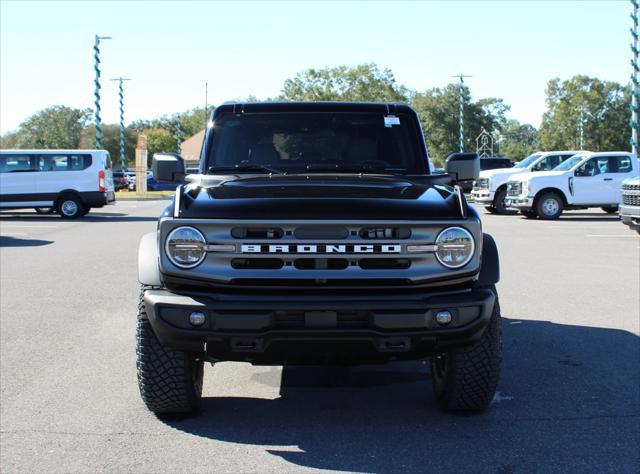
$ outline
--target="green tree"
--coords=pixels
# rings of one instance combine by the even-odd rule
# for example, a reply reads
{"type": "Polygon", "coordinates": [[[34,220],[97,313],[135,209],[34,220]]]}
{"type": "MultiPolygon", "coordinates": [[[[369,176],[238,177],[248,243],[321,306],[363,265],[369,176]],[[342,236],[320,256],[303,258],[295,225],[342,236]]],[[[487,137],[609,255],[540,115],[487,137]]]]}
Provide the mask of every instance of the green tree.
{"type": "MultiPolygon", "coordinates": [[[[423,132],[428,146],[431,158],[437,165],[441,165],[448,154],[459,150],[459,101],[460,91],[458,85],[450,84],[443,88],[435,88],[422,92],[414,93],[411,99],[411,104],[418,114],[423,128],[423,132]]],[[[509,107],[503,103],[502,99],[490,98],[481,99],[475,102],[470,97],[469,91],[465,86],[464,93],[464,112],[465,150],[476,150],[475,139],[483,128],[494,135],[504,120],[509,107]]]]}
{"type": "Polygon", "coordinates": [[[555,78],[548,82],[546,93],[547,110],[544,114],[540,134],[540,144],[543,149],[579,149],[579,122],[582,109],[583,124],[584,148],[593,151],[630,150],[630,129],[629,125],[630,89],[615,82],[606,81],[582,75],[578,75],[566,81],[555,78]]]}
{"type": "Polygon", "coordinates": [[[393,73],[388,69],[380,70],[375,63],[368,63],[352,67],[344,65],[331,68],[327,67],[320,69],[309,69],[297,74],[293,79],[287,79],[284,83],[281,94],[277,99],[287,101],[360,101],[383,102],[408,102],[409,90],[404,86],[397,84],[393,73]]]}
{"type": "Polygon", "coordinates": [[[152,129],[143,131],[147,138],[148,162],[148,166],[150,166],[153,154],[164,152],[175,152],[177,148],[177,144],[175,136],[169,131],[162,129],[152,129]]]}
{"type": "Polygon", "coordinates": [[[17,131],[7,137],[3,141],[3,147],[6,140],[14,148],[59,149],[75,149],[79,147],[81,133],[92,112],[88,109],[81,110],[59,105],[39,111],[21,123],[17,131]]]}
{"type": "MultiPolygon", "coordinates": [[[[113,167],[119,169],[121,168],[120,153],[120,127],[116,124],[102,124],[103,137],[102,142],[102,148],[108,151],[112,159],[113,167]]],[[[127,127],[125,130],[125,154],[129,168],[135,166],[135,150],[138,134],[134,129],[127,127]]],[[[95,147],[95,129],[92,125],[82,130],[80,141],[79,148],[85,148],[90,149],[95,147]]]]}
{"type": "Polygon", "coordinates": [[[516,120],[512,119],[508,119],[503,122],[497,135],[498,149],[498,154],[507,157],[513,161],[519,161],[534,152],[539,148],[539,135],[537,129],[531,125],[527,124],[522,124],[516,120]]]}

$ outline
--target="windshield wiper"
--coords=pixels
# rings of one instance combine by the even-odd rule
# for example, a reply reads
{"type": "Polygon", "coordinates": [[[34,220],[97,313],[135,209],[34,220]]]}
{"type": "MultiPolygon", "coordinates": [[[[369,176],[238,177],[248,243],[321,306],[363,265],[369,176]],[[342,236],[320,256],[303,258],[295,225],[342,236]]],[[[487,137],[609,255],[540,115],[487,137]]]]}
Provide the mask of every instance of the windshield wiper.
{"type": "Polygon", "coordinates": [[[223,172],[227,171],[236,172],[266,172],[274,174],[283,174],[284,172],[280,170],[264,165],[236,165],[234,166],[213,166],[208,168],[208,173],[223,172]]]}

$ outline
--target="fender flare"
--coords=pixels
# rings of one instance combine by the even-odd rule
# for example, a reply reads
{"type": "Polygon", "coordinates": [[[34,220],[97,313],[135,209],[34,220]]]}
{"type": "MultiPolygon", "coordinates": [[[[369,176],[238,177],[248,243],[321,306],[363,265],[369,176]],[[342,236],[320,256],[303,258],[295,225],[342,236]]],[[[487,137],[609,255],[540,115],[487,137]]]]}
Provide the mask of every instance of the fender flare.
{"type": "Polygon", "coordinates": [[[159,268],[159,258],[156,232],[152,232],[143,235],[139,243],[138,256],[138,279],[141,284],[147,286],[162,286],[159,268]]]}
{"type": "Polygon", "coordinates": [[[477,285],[483,287],[497,284],[500,278],[499,257],[497,246],[493,237],[489,234],[483,233],[483,241],[481,263],[481,268],[477,283],[477,285]]]}

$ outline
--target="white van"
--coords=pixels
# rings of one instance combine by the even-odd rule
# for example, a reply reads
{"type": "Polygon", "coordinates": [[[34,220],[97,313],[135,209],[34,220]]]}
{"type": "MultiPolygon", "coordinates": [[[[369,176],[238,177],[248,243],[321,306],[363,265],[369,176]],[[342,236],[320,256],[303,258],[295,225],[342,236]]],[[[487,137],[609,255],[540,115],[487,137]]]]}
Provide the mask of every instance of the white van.
{"type": "Polygon", "coordinates": [[[111,167],[111,160],[108,152],[104,150],[0,150],[0,209],[35,208],[38,213],[58,212],[61,217],[69,219],[77,218],[85,215],[94,207],[100,207],[114,202],[115,198],[111,167]]]}

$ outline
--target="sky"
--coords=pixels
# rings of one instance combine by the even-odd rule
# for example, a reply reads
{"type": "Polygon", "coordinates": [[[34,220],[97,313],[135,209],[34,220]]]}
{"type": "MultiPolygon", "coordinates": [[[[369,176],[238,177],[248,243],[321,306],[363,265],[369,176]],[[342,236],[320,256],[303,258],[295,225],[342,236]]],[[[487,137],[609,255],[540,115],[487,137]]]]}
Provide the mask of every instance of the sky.
{"type": "Polygon", "coordinates": [[[254,95],[259,98],[275,97],[281,90],[284,81],[309,68],[374,62],[393,71],[398,82],[419,91],[456,81],[451,76],[462,73],[473,76],[466,79],[473,99],[499,96],[512,108],[507,116],[539,127],[545,108],[545,84],[552,78],[568,79],[578,73],[627,84],[630,76],[630,2],[625,0],[587,1],[437,1],[271,2],[143,1],[139,2],[107,1],[40,2],[0,0],[0,134],[16,129],[22,121],[37,111],[56,104],[79,108],[93,108],[93,46],[95,34],[114,37],[101,43],[102,93],[102,122],[115,123],[119,121],[117,83],[109,79],[121,76],[133,79],[125,84],[125,123],[204,105],[207,82],[209,105],[254,95]]]}

